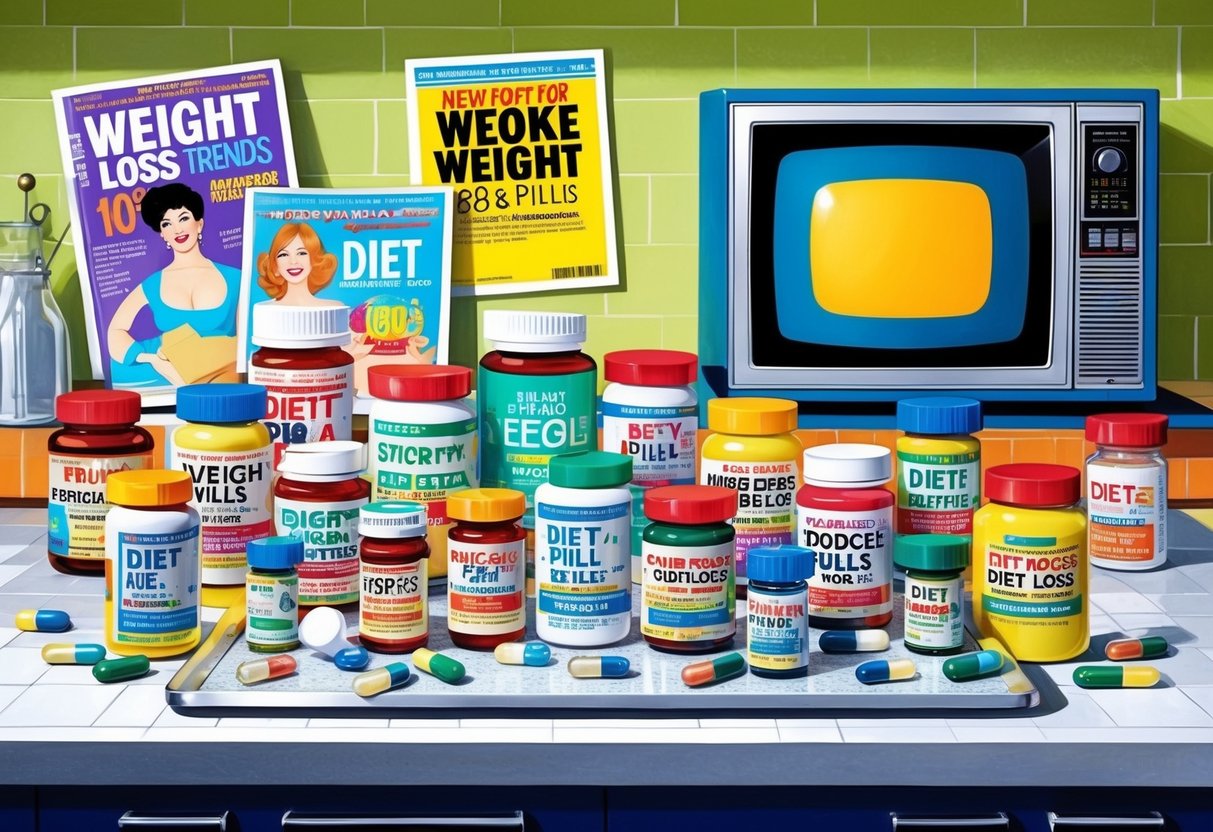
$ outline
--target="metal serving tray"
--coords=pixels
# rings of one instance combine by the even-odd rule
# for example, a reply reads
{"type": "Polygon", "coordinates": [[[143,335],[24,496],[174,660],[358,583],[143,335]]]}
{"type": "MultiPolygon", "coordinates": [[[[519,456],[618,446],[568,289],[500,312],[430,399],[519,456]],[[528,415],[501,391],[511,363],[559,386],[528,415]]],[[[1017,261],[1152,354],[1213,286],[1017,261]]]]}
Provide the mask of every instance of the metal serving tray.
{"type": "MultiPolygon", "coordinates": [[[[446,631],[446,590],[430,587],[430,647],[459,659],[467,667],[467,677],[459,685],[448,685],[415,669],[406,686],[365,700],[352,692],[353,674],[336,668],[331,662],[303,647],[294,652],[300,671],[292,676],[245,688],[235,678],[236,665],[265,655],[250,653],[243,637],[244,620],[233,610],[218,623],[207,640],[167,685],[167,701],[175,711],[195,715],[377,715],[450,717],[455,714],[551,715],[556,712],[668,715],[678,711],[764,715],[826,710],[956,710],[1029,708],[1039,703],[1038,689],[1009,657],[1002,675],[961,683],[951,682],[941,674],[942,658],[911,654],[903,644],[900,614],[888,628],[892,644],[887,652],[843,655],[822,653],[816,648],[820,630],[811,631],[810,675],[806,678],[776,680],[747,675],[703,688],[688,688],[679,677],[684,665],[706,658],[678,656],[654,651],[639,636],[639,620],[634,614],[629,639],[606,649],[552,647],[553,660],[544,668],[499,665],[491,653],[453,648],[446,631]],[[853,669],[865,660],[911,657],[920,671],[913,680],[870,686],[858,683],[853,669]],[[621,655],[631,660],[631,675],[621,679],[575,679],[564,666],[575,655],[621,655]]],[[[745,639],[744,600],[739,600],[736,646],[744,652],[745,639]]],[[[966,631],[966,649],[999,648],[996,641],[982,640],[980,645],[966,631]]],[[[372,655],[372,668],[394,661],[408,661],[408,657],[372,655]]],[[[350,633],[357,633],[357,612],[346,613],[350,633]]],[[[894,609],[901,610],[901,584],[896,585],[894,609]]],[[[528,602],[528,622],[534,622],[534,601],[528,602]]],[[[639,589],[635,588],[633,610],[639,610],[639,589]]],[[[528,626],[528,639],[534,639],[533,626],[528,626]]]]}

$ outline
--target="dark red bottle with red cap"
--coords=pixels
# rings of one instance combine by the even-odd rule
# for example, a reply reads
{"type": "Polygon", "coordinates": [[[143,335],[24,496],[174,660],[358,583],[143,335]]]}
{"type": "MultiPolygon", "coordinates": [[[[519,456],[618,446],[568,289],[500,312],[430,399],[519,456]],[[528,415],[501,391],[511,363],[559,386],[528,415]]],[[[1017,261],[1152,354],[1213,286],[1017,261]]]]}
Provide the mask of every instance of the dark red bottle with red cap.
{"type": "Polygon", "coordinates": [[[105,517],[110,507],[105,498],[106,478],[114,471],[156,468],[154,439],[148,431],[136,425],[141,415],[141,400],[138,393],[118,390],[92,390],[63,394],[56,399],[56,418],[64,425],[48,439],[49,472],[48,479],[48,559],[53,568],[64,574],[103,577],[105,564],[103,531],[105,517]]]}
{"type": "Polygon", "coordinates": [[[654,488],[644,494],[644,511],[650,522],[643,535],[642,552],[641,635],[654,649],[678,653],[705,653],[728,647],[736,634],[736,605],[734,531],[729,521],[737,513],[737,491],[728,488],[698,485],[678,485],[654,488]]]}

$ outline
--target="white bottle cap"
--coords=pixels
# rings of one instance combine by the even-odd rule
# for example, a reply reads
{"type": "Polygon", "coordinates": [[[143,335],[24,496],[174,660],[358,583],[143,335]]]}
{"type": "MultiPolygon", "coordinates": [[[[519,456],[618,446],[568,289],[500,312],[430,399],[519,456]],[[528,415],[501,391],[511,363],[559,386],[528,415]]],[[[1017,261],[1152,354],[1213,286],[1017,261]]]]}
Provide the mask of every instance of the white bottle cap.
{"type": "Polygon", "coordinates": [[[838,443],[818,446],[805,450],[803,460],[804,483],[827,488],[850,487],[873,487],[887,482],[892,477],[891,452],[886,448],[878,445],[857,443],[838,443]]]}
{"type": "Polygon", "coordinates": [[[486,310],[483,319],[483,334],[498,350],[531,353],[578,351],[586,339],[586,316],[578,313],[520,311],[506,310],[486,310]]]}
{"type": "Polygon", "coordinates": [[[352,336],[349,326],[350,308],[343,305],[305,306],[288,305],[281,302],[272,300],[257,303],[253,306],[252,327],[252,343],[258,346],[292,349],[344,346],[350,343],[352,336]]]}
{"type": "Polygon", "coordinates": [[[323,441],[311,443],[290,445],[285,447],[277,470],[291,479],[307,482],[322,482],[355,478],[367,468],[366,446],[362,443],[353,441],[323,441]]]}
{"type": "Polygon", "coordinates": [[[331,659],[338,651],[351,646],[346,637],[346,624],[344,615],[339,611],[331,607],[318,607],[307,613],[300,623],[299,630],[300,641],[308,648],[331,659]]]}

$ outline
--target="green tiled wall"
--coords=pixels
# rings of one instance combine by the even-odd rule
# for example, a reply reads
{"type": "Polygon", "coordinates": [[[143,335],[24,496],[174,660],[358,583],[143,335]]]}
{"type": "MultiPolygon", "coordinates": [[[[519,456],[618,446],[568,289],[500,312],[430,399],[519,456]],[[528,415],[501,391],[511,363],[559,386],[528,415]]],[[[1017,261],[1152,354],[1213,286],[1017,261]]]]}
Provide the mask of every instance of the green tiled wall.
{"type": "MultiPolygon", "coordinates": [[[[1213,0],[612,0],[608,2],[533,0],[0,0],[0,220],[14,217],[20,206],[14,178],[24,169],[39,175],[38,198],[52,206],[56,234],[66,224],[66,190],[59,164],[48,92],[58,86],[278,56],[284,63],[302,185],[346,187],[408,184],[403,68],[405,57],[582,47],[609,49],[627,279],[624,291],[458,301],[453,313],[453,360],[471,362],[484,347],[474,338],[481,309],[520,305],[590,314],[590,351],[596,355],[623,346],[696,347],[697,92],[724,85],[865,86],[1142,86],[1159,88],[1163,94],[1160,374],[1167,379],[1213,379],[1213,245],[1210,238],[1210,178],[1213,173],[1213,0]]],[[[69,246],[58,255],[56,295],[74,321],[76,374],[87,368],[77,282],[69,246]]]]}

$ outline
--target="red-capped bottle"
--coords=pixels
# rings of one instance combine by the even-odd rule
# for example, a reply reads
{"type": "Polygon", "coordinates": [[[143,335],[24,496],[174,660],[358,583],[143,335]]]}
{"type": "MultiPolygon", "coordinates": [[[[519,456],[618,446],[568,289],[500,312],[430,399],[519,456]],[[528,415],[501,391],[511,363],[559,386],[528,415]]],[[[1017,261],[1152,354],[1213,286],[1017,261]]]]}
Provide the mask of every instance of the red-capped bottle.
{"type": "Polygon", "coordinates": [[[469,649],[490,650],[502,643],[520,640],[525,636],[525,545],[526,535],[519,523],[526,509],[526,496],[519,490],[481,487],[453,493],[447,499],[447,513],[456,523],[448,532],[448,629],[453,644],[469,649]]]}
{"type": "Polygon", "coordinates": [[[428,562],[430,550],[426,540],[427,510],[423,503],[400,501],[382,501],[363,506],[360,513],[361,596],[359,610],[359,637],[362,645],[372,652],[391,654],[408,653],[428,643],[428,562]]]}
{"type": "Polygon", "coordinates": [[[680,653],[708,653],[731,645],[736,633],[736,577],[735,534],[730,521],[737,513],[738,497],[734,489],[702,485],[677,485],[649,489],[644,496],[644,513],[651,522],[643,533],[640,628],[644,640],[657,650],[680,653]]]}
{"type": "Polygon", "coordinates": [[[136,425],[141,415],[141,399],[137,392],[117,390],[91,390],[63,394],[56,399],[56,417],[64,426],[49,437],[48,560],[55,570],[68,575],[103,576],[105,567],[104,522],[110,505],[106,500],[106,479],[115,471],[158,468],[154,458],[155,443],[151,433],[136,425]]]}

